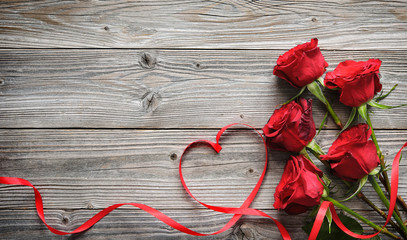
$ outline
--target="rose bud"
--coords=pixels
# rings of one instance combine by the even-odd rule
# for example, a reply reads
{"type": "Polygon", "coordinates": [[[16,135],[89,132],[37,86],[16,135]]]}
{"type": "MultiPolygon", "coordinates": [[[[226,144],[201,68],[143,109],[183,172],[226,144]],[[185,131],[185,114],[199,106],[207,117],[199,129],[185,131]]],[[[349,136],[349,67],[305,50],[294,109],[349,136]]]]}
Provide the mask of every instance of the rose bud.
{"type": "Polygon", "coordinates": [[[321,170],[320,170],[307,159],[303,155],[293,156],[286,163],[281,180],[277,187],[274,195],[275,201],[274,206],[276,209],[283,210],[289,214],[299,214],[307,211],[311,207],[318,205],[324,190],[321,180],[323,174],[321,170]],[[320,178],[318,180],[317,174],[320,178]]]}
{"type": "Polygon", "coordinates": [[[282,151],[300,152],[307,144],[311,142],[316,133],[314,121],[312,115],[312,99],[307,100],[302,98],[299,98],[298,102],[292,101],[278,109],[276,109],[266,125],[262,129],[266,139],[267,146],[272,149],[282,151]]]}
{"type": "Polygon", "coordinates": [[[293,87],[301,88],[312,82],[322,76],[325,71],[328,64],[325,60],[321,52],[319,47],[317,47],[318,39],[314,38],[309,42],[299,45],[291,49],[287,52],[280,56],[277,60],[277,65],[274,67],[273,74],[285,80],[290,83],[293,87]]]}
{"type": "Polygon", "coordinates": [[[321,155],[321,160],[328,161],[335,175],[346,181],[355,181],[362,178],[371,172],[379,165],[380,161],[378,157],[375,145],[372,140],[368,140],[371,135],[371,131],[367,124],[358,124],[342,132],[334,142],[326,155],[321,155]]]}
{"type": "Polygon", "coordinates": [[[335,70],[326,74],[324,82],[329,89],[339,88],[341,93],[340,100],[343,104],[352,107],[357,107],[372,99],[377,92],[381,91],[382,87],[379,78],[379,69],[381,65],[381,61],[378,59],[370,59],[367,61],[359,61],[359,62],[348,60],[340,63],[335,70]]]}

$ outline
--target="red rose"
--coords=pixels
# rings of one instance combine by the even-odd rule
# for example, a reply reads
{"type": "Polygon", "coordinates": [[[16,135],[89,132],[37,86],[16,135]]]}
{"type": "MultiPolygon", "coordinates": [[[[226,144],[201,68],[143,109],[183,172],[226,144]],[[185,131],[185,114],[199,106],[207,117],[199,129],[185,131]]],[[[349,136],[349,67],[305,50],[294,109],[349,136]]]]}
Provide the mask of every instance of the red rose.
{"type": "Polygon", "coordinates": [[[314,121],[312,115],[312,99],[307,100],[300,98],[298,102],[292,101],[278,109],[276,109],[263,129],[263,132],[266,138],[267,145],[273,150],[299,152],[310,142],[311,142],[316,133],[314,121]]]}
{"type": "Polygon", "coordinates": [[[381,91],[382,87],[379,78],[379,69],[381,65],[381,61],[378,59],[370,59],[364,62],[362,61],[357,62],[350,60],[345,61],[340,63],[333,72],[329,72],[326,74],[324,84],[329,88],[339,88],[341,92],[340,101],[347,106],[357,107],[372,99],[377,92],[381,91]]]}
{"type": "Polygon", "coordinates": [[[339,177],[347,181],[355,181],[362,178],[368,174],[378,166],[380,162],[377,153],[375,145],[372,140],[368,140],[371,135],[371,131],[367,124],[359,124],[342,132],[334,142],[330,148],[327,155],[321,155],[321,160],[329,160],[333,172],[339,177]]]}
{"type": "Polygon", "coordinates": [[[280,56],[277,60],[277,65],[274,67],[273,74],[289,82],[293,87],[301,88],[317,79],[322,76],[325,71],[328,64],[325,60],[321,52],[319,47],[317,47],[318,39],[314,38],[309,42],[299,45],[291,49],[287,52],[280,56]]]}
{"type": "Polygon", "coordinates": [[[275,200],[274,207],[277,209],[283,210],[289,214],[299,214],[308,210],[308,208],[318,205],[320,203],[320,199],[323,193],[324,188],[321,182],[322,180],[317,178],[317,174],[321,179],[324,173],[303,156],[299,155],[300,156],[292,156],[287,162],[280,182],[276,188],[274,196],[275,200]]]}

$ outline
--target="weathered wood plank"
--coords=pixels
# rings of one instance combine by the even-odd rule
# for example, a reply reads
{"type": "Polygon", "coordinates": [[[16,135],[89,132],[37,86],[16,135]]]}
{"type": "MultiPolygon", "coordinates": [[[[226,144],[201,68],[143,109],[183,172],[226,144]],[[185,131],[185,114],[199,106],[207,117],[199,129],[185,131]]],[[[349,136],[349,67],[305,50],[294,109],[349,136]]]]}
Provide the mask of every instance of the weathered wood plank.
{"type": "Polygon", "coordinates": [[[335,1],[283,1],[279,0],[253,1],[238,0],[214,1],[191,0],[187,2],[183,1],[111,1],[31,1],[22,0],[18,1],[2,1],[0,7],[0,43],[2,47],[45,48],[54,47],[77,48],[89,47],[106,48],[188,48],[269,49],[287,49],[295,44],[314,37],[320,38],[322,47],[328,49],[395,49],[407,49],[407,10],[405,1],[351,1],[347,0],[335,1]]]}
{"type": "MultiPolygon", "coordinates": [[[[39,220],[35,210],[8,210],[0,211],[0,236],[4,239],[96,239],[170,239],[197,239],[197,237],[191,236],[172,229],[149,215],[137,209],[127,209],[123,210],[119,209],[111,213],[86,232],[68,237],[57,236],[51,233],[39,220]]],[[[199,239],[225,239],[229,240],[252,239],[281,239],[281,236],[276,227],[269,219],[250,217],[245,216],[237,222],[235,226],[225,232],[215,236],[199,237],[199,239]]],[[[165,213],[194,230],[205,233],[210,233],[218,230],[231,218],[229,216],[206,210],[192,211],[178,211],[166,210],[165,213]]],[[[94,210],[75,210],[71,211],[55,210],[46,210],[46,220],[52,226],[60,230],[71,231],[99,211],[94,210]]],[[[274,210],[266,210],[265,212],[277,218],[285,227],[293,239],[307,239],[306,234],[297,226],[302,226],[306,215],[289,216],[274,210]]],[[[360,214],[367,217],[374,222],[381,222],[381,217],[374,215],[369,211],[359,211],[360,214]]],[[[364,230],[369,234],[374,232],[368,226],[364,226],[364,230]]],[[[382,234],[381,239],[385,240],[392,239],[382,234]]],[[[388,230],[392,230],[390,226],[388,230]]]]}
{"type": "MultiPolygon", "coordinates": [[[[74,234],[71,238],[65,237],[57,236],[48,231],[44,225],[40,223],[34,210],[12,210],[0,211],[0,236],[3,239],[74,239],[145,239],[197,239],[197,237],[191,236],[180,232],[164,224],[148,214],[136,209],[120,209],[113,212],[90,229],[82,234],[74,234]]],[[[219,235],[204,237],[199,237],[199,239],[226,239],[230,240],[251,239],[281,239],[277,227],[269,220],[263,218],[243,217],[234,227],[219,235]]],[[[206,210],[166,210],[164,212],[179,222],[196,231],[204,233],[210,233],[218,230],[227,223],[231,216],[206,210]]],[[[98,212],[97,210],[75,210],[71,211],[55,210],[46,210],[46,218],[50,225],[60,230],[71,231],[87,220],[90,217],[98,212]]],[[[279,216],[277,212],[274,210],[265,212],[280,218],[293,239],[306,239],[305,233],[297,226],[303,223],[305,216],[294,217],[286,216],[279,216]]]]}
{"type": "MultiPolygon", "coordinates": [[[[178,180],[177,166],[182,149],[191,141],[200,138],[213,140],[217,130],[128,130],[49,130],[21,129],[11,130],[1,129],[0,150],[1,154],[0,175],[26,178],[36,185],[43,195],[46,211],[46,217],[50,224],[59,229],[68,231],[74,229],[102,208],[118,202],[142,202],[158,208],[175,219],[199,231],[210,232],[217,230],[227,221],[228,216],[205,210],[186,195],[178,180]]],[[[221,142],[224,147],[219,156],[204,148],[197,148],[187,154],[183,165],[186,179],[193,193],[201,200],[210,204],[225,206],[239,206],[256,181],[263,163],[262,146],[254,133],[240,130],[222,137],[221,142]]],[[[33,193],[28,187],[3,186],[0,189],[0,238],[5,239],[20,239],[30,235],[32,239],[56,238],[41,224],[34,211],[33,193]]],[[[106,239],[114,237],[130,238],[136,236],[154,239],[161,238],[192,238],[167,227],[147,214],[129,207],[123,207],[83,234],[79,238],[106,239]]],[[[271,152],[270,157],[269,169],[264,183],[252,206],[264,210],[281,220],[295,239],[303,239],[305,235],[299,227],[303,224],[306,214],[294,217],[272,210],[273,195],[274,189],[279,180],[287,154],[271,152]]],[[[258,239],[277,238],[278,234],[275,226],[265,219],[247,217],[232,229],[221,235],[207,239],[241,239],[242,234],[258,239]]],[[[389,162],[407,138],[407,131],[377,131],[378,138],[389,162]]],[[[381,224],[383,220],[356,199],[351,201],[352,208],[381,224]]],[[[335,138],[336,130],[324,130],[317,138],[325,152],[335,138]]],[[[401,173],[399,193],[403,196],[407,195],[407,176],[401,173]]],[[[364,192],[376,203],[380,201],[368,187],[364,192]]],[[[402,161],[401,172],[405,172],[407,168],[406,162],[402,161]]]]}
{"type": "MultiPolygon", "coordinates": [[[[197,139],[206,139],[213,140],[216,134],[216,130],[195,130],[191,132],[186,130],[1,130],[1,148],[0,175],[26,178],[32,181],[44,195],[45,206],[49,208],[86,209],[102,208],[118,202],[141,202],[158,208],[181,209],[203,208],[191,200],[185,193],[179,181],[178,169],[179,157],[184,147],[190,142],[197,139]]],[[[183,166],[185,178],[192,191],[199,199],[210,204],[238,207],[251,190],[260,175],[264,162],[264,148],[254,133],[246,131],[233,131],[233,135],[228,135],[221,139],[224,148],[219,155],[206,148],[196,148],[186,156],[183,166]]],[[[282,173],[287,153],[271,152],[268,174],[253,207],[264,209],[272,208],[273,193],[282,173]]],[[[1,186],[2,193],[0,199],[3,203],[0,209],[11,209],[32,208],[32,191],[28,188],[9,186],[1,186]]],[[[407,131],[377,131],[378,138],[389,162],[407,138],[407,131]]],[[[317,138],[325,152],[335,137],[336,131],[326,129],[317,138]]],[[[407,176],[401,174],[399,193],[407,196],[407,176]]],[[[366,189],[366,195],[371,196],[375,194],[372,189],[366,189]]],[[[401,172],[407,171],[407,164],[402,162],[401,172]]],[[[363,205],[355,204],[354,209],[366,209],[363,205]]]]}
{"type": "MultiPolygon", "coordinates": [[[[272,75],[272,68],[281,51],[251,50],[227,51],[173,50],[0,50],[0,128],[173,128],[216,128],[234,122],[245,122],[261,128],[267,121],[276,106],[286,101],[298,91],[282,80],[272,75]]],[[[365,60],[369,58],[380,58],[383,62],[381,71],[384,90],[389,90],[395,83],[400,85],[385,102],[395,104],[407,102],[407,85],[406,81],[407,73],[406,51],[323,51],[331,70],[340,62],[346,59],[365,60]]],[[[407,108],[375,111],[374,123],[377,128],[407,129],[407,108]]],[[[337,100],[336,93],[329,96],[333,106],[343,120],[347,119],[349,108],[344,108],[337,100]]],[[[314,110],[314,117],[319,123],[325,113],[324,107],[316,100],[314,110]]],[[[331,123],[328,128],[334,127],[331,123]]]]}
{"type": "MultiPolygon", "coordinates": [[[[167,131],[151,130],[135,131],[120,130],[1,130],[2,157],[0,175],[22,177],[36,180],[40,188],[45,194],[50,193],[58,199],[64,198],[71,203],[46,202],[58,208],[83,208],[89,206],[100,208],[109,203],[120,202],[139,201],[156,207],[169,208],[200,208],[199,204],[192,202],[185,194],[179,181],[178,169],[179,159],[183,149],[189,142],[199,139],[214,139],[216,131],[202,131],[171,130],[167,131]],[[88,188],[86,182],[90,183],[88,188]]],[[[219,157],[208,148],[196,148],[187,155],[183,164],[185,177],[192,190],[204,201],[238,207],[255,184],[264,165],[264,148],[253,132],[243,131],[221,139],[225,146],[219,157]]],[[[2,204],[1,208],[29,207],[32,203],[10,202],[2,204]]],[[[275,171],[282,172],[282,164],[273,163],[275,171]]],[[[284,154],[273,155],[273,162],[279,160],[278,156],[286,158],[284,154]]],[[[271,206],[270,201],[260,202],[261,206],[271,206]]],[[[264,188],[268,196],[272,196],[270,188],[264,188]]],[[[270,180],[276,183],[275,172],[270,180]]],[[[2,194],[2,200],[7,200],[6,195],[2,194]]],[[[19,191],[31,191],[27,189],[19,191]]]]}

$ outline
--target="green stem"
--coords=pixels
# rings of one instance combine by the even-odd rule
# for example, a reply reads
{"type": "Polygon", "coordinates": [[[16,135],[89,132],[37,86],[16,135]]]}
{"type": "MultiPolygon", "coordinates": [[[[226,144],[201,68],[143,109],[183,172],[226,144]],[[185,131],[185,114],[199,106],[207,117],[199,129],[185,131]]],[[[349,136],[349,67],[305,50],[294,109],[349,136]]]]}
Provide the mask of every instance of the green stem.
{"type": "MultiPolygon", "coordinates": [[[[385,205],[388,210],[390,205],[390,204],[388,199],[386,197],[376,180],[374,176],[370,175],[368,176],[369,181],[372,185],[374,189],[377,193],[379,197],[385,205]]],[[[400,217],[396,212],[397,211],[393,211],[393,215],[392,215],[404,232],[404,238],[407,234],[407,228],[400,217]]]]}
{"type": "MultiPolygon", "coordinates": [[[[361,199],[365,202],[373,209],[378,213],[385,219],[387,220],[387,214],[379,208],[372,202],[361,192],[360,191],[357,195],[357,197],[361,199]]],[[[392,226],[399,234],[405,238],[406,238],[406,236],[402,229],[392,220],[391,221],[391,218],[389,222],[392,226]]]]}
{"type": "Polygon", "coordinates": [[[332,107],[324,95],[320,87],[317,82],[318,80],[317,80],[307,85],[308,90],[323,103],[324,103],[328,111],[332,117],[336,125],[340,127],[342,130],[343,126],[339,118],[333,110],[332,107]]]}
{"type": "Polygon", "coordinates": [[[383,171],[385,168],[384,158],[380,149],[375,133],[370,117],[367,111],[367,108],[366,103],[358,107],[358,111],[360,115],[363,119],[364,118],[367,123],[368,124],[372,134],[371,133],[371,137],[376,147],[377,153],[380,161],[380,165],[382,169],[382,174],[384,178],[386,190],[390,193],[390,184],[388,176],[386,171],[383,171]]]}
{"type": "Polygon", "coordinates": [[[400,205],[402,205],[402,206],[406,212],[407,210],[407,205],[403,198],[401,196],[397,196],[397,200],[398,200],[400,205]]]}
{"type": "Polygon", "coordinates": [[[314,138],[306,147],[312,151],[313,152],[314,152],[319,156],[315,156],[319,159],[320,158],[319,155],[325,155],[325,154],[322,149],[317,143],[314,138]]]}
{"type": "Polygon", "coordinates": [[[300,154],[307,158],[314,166],[315,164],[311,158],[306,150],[306,148],[303,148],[300,152],[300,154]]]}
{"type": "MultiPolygon", "coordinates": [[[[403,198],[399,195],[398,194],[397,199],[398,203],[402,206],[405,211],[407,211],[407,205],[403,198]]],[[[390,192],[389,191],[386,186],[385,183],[385,181],[382,175],[379,174],[378,177],[380,181],[386,189],[386,192],[390,192]]]]}
{"type": "Polygon", "coordinates": [[[388,231],[387,228],[383,228],[383,229],[379,226],[362,216],[356,212],[352,210],[346,206],[332,198],[328,197],[323,197],[324,200],[332,202],[336,207],[340,208],[348,213],[353,216],[357,218],[368,225],[375,229],[375,230],[380,231],[381,229],[381,233],[385,234],[395,239],[401,239],[401,238],[388,231]]]}
{"type": "MultiPolygon", "coordinates": [[[[375,133],[370,117],[368,113],[366,115],[366,119],[367,123],[369,126],[371,130],[372,134],[371,136],[373,141],[375,145],[379,156],[381,160],[381,165],[383,161],[382,157],[381,159],[382,153],[378,144],[378,143],[375,133]]],[[[385,166],[383,166],[384,169],[385,166]]],[[[384,163],[382,164],[384,165],[384,163]]],[[[366,108],[366,105],[365,106],[366,108]]]]}
{"type": "MultiPolygon", "coordinates": [[[[388,215],[384,212],[372,202],[362,193],[364,192],[359,192],[357,195],[358,198],[362,200],[366,203],[374,210],[386,220],[387,220],[388,215]]],[[[404,232],[394,221],[390,219],[389,223],[390,223],[393,227],[401,236],[405,237],[405,233],[404,232]]],[[[349,189],[351,186],[348,182],[344,181],[343,182],[349,189]]]]}
{"type": "Polygon", "coordinates": [[[330,166],[328,162],[326,161],[322,161],[320,157],[320,155],[325,155],[325,154],[322,149],[316,142],[314,139],[306,146],[307,150],[308,148],[312,154],[322,163],[328,168],[330,169],[330,166]]]}
{"type": "Polygon", "coordinates": [[[341,129],[343,128],[343,125],[336,114],[333,110],[332,107],[328,101],[326,101],[326,107],[328,111],[332,117],[336,125],[341,129]]]}
{"type": "MultiPolygon", "coordinates": [[[[376,147],[377,153],[380,161],[380,165],[382,170],[381,174],[382,174],[384,181],[383,185],[384,184],[386,191],[390,194],[391,189],[390,184],[389,178],[386,171],[383,171],[385,168],[384,156],[383,156],[379,146],[370,117],[368,113],[366,103],[358,107],[358,111],[361,116],[365,119],[371,130],[372,134],[371,136],[374,143],[376,147]]],[[[395,211],[397,215],[401,217],[401,215],[397,206],[396,204],[394,211],[395,211]]]]}
{"type": "MultiPolygon", "coordinates": [[[[322,161],[320,157],[320,155],[325,155],[325,154],[320,146],[313,140],[312,142],[307,145],[307,147],[315,157],[319,159],[322,163],[327,164],[328,164],[328,168],[330,168],[329,163],[326,161],[322,161]]],[[[357,193],[357,197],[362,200],[378,213],[385,219],[387,219],[387,215],[364,195],[361,191],[358,195],[357,193]]],[[[389,223],[390,223],[404,238],[405,234],[402,229],[395,224],[391,219],[389,223]]],[[[348,182],[344,181],[343,182],[349,189],[351,186],[348,182]]]]}

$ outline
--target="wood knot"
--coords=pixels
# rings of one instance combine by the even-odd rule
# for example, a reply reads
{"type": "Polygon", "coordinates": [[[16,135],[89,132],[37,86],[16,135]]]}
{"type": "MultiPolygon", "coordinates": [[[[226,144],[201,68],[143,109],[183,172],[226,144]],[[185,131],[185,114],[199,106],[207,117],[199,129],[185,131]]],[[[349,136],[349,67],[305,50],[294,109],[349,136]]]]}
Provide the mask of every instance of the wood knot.
{"type": "Polygon", "coordinates": [[[87,209],[94,209],[94,208],[93,204],[89,201],[86,206],[87,209]]]}
{"type": "Polygon", "coordinates": [[[253,168],[249,168],[246,172],[245,175],[249,177],[257,177],[259,175],[258,172],[256,172],[253,168]]]}
{"type": "Polygon", "coordinates": [[[170,153],[170,159],[174,161],[177,160],[177,154],[176,153],[172,153],[171,155],[170,153]]]}
{"type": "Polygon", "coordinates": [[[157,92],[149,92],[145,94],[142,99],[142,107],[146,113],[151,112],[157,109],[160,104],[162,99],[160,94],[157,92]]]}
{"type": "Polygon", "coordinates": [[[244,115],[242,114],[240,114],[240,118],[243,119],[244,117],[244,115]]]}
{"type": "Polygon", "coordinates": [[[142,53],[140,57],[139,63],[142,68],[150,69],[155,67],[156,63],[156,58],[151,55],[152,54],[146,53],[142,53]]]}
{"type": "Polygon", "coordinates": [[[233,236],[234,234],[237,238],[238,239],[256,239],[256,231],[253,225],[251,224],[244,223],[242,224],[236,224],[233,231],[233,236]]]}
{"type": "Polygon", "coordinates": [[[111,29],[107,26],[105,26],[104,29],[105,31],[109,31],[111,29]]]}
{"type": "Polygon", "coordinates": [[[193,65],[196,69],[203,69],[203,66],[198,62],[194,62],[193,65]]]}
{"type": "Polygon", "coordinates": [[[5,84],[5,80],[1,78],[0,79],[0,85],[4,85],[5,84]]]}
{"type": "Polygon", "coordinates": [[[316,22],[317,20],[314,16],[311,20],[312,22],[316,22]]]}
{"type": "Polygon", "coordinates": [[[67,225],[69,222],[69,217],[65,215],[64,215],[62,219],[62,223],[65,225],[67,225]]]}

